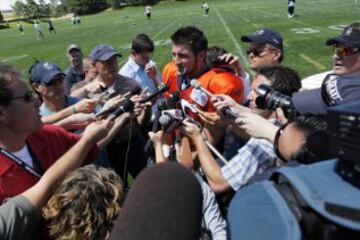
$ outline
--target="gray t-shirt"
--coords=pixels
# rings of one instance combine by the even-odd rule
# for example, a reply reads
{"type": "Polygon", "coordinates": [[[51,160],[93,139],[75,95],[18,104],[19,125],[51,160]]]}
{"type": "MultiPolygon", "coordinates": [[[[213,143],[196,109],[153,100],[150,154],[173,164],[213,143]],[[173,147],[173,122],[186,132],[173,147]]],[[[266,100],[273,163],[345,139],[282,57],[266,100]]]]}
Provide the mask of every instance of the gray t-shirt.
{"type": "Polygon", "coordinates": [[[19,195],[10,199],[0,206],[0,239],[7,239],[18,240],[31,239],[34,231],[38,228],[38,225],[40,217],[40,210],[35,208],[28,199],[21,195],[19,195]]]}

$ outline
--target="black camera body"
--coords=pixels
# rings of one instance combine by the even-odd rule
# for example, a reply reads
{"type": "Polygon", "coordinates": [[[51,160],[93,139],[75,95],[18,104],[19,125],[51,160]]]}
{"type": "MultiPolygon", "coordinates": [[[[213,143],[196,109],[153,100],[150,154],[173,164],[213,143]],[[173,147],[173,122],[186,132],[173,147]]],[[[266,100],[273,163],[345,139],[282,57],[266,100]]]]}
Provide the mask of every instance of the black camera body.
{"type": "Polygon", "coordinates": [[[269,86],[264,84],[260,84],[257,90],[258,96],[255,101],[258,108],[266,110],[277,110],[275,109],[280,108],[282,109],[284,113],[286,118],[290,120],[294,119],[297,115],[297,112],[293,104],[293,102],[291,96],[286,95],[274,90],[269,86]]]}

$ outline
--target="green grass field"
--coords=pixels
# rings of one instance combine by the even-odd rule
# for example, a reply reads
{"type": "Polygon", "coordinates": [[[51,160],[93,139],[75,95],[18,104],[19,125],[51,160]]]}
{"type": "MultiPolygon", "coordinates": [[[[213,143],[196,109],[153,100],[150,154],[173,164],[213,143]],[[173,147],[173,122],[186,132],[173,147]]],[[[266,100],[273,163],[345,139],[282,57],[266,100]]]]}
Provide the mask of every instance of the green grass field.
{"type": "MultiPolygon", "coordinates": [[[[171,59],[171,47],[169,38],[172,33],[180,27],[190,25],[196,26],[203,30],[209,39],[209,46],[217,45],[224,47],[229,51],[238,55],[245,60],[247,44],[240,42],[240,36],[251,33],[260,28],[272,28],[280,32],[285,40],[285,59],[284,64],[297,70],[303,77],[326,70],[331,68],[331,49],[324,44],[326,39],[340,34],[344,26],[355,21],[360,21],[360,2],[352,0],[298,0],[296,7],[297,16],[291,19],[287,19],[287,0],[210,0],[210,17],[203,17],[202,1],[196,0],[190,0],[184,2],[166,1],[153,6],[153,18],[151,23],[145,22],[144,7],[129,7],[115,11],[109,10],[95,15],[83,16],[81,25],[75,27],[71,25],[70,19],[54,20],[57,36],[49,36],[46,22],[41,23],[46,39],[37,41],[35,31],[32,25],[24,22],[25,34],[21,35],[16,27],[16,23],[12,23],[10,29],[0,30],[0,60],[8,64],[14,65],[25,73],[35,58],[43,60],[49,60],[59,64],[64,70],[68,65],[65,52],[67,46],[71,43],[77,43],[82,47],[86,56],[96,44],[104,43],[113,45],[124,56],[118,63],[123,64],[127,59],[132,38],[139,33],[147,33],[156,43],[154,58],[160,68],[171,59]]],[[[246,61],[242,62],[246,68],[246,61]]]]}

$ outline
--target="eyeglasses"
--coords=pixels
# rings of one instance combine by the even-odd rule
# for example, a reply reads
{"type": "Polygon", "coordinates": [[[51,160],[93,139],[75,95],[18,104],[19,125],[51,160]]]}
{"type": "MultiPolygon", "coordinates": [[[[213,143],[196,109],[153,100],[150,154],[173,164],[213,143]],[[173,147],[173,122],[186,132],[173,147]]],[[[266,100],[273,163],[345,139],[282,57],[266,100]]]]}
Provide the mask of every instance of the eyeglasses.
{"type": "Polygon", "coordinates": [[[291,122],[287,122],[287,123],[283,125],[277,130],[274,141],[274,150],[277,157],[283,161],[287,162],[287,161],[284,157],[279,150],[279,145],[278,147],[280,135],[282,134],[284,130],[290,123],[291,122]]]}
{"type": "Polygon", "coordinates": [[[354,48],[343,46],[341,47],[337,45],[333,45],[333,50],[334,54],[335,54],[340,57],[349,56],[353,55],[360,52],[360,48],[354,48]]]}
{"type": "Polygon", "coordinates": [[[262,53],[266,51],[273,51],[277,49],[267,48],[249,48],[246,52],[249,56],[251,52],[254,56],[259,57],[261,54],[262,53]]]}
{"type": "Polygon", "coordinates": [[[30,91],[29,91],[25,93],[25,95],[13,97],[9,99],[11,100],[18,99],[22,99],[26,102],[30,102],[34,101],[35,97],[35,96],[34,92],[30,91]]]}

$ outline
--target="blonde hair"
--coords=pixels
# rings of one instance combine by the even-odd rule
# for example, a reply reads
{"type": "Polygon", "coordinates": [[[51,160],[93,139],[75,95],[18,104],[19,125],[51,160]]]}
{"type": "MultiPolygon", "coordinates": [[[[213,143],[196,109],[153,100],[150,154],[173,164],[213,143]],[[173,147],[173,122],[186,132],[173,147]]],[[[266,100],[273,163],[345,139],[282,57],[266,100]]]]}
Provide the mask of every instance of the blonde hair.
{"type": "Polygon", "coordinates": [[[42,211],[44,216],[47,221],[49,230],[49,234],[51,238],[60,240],[81,239],[107,239],[113,222],[120,211],[120,204],[124,197],[121,180],[117,174],[112,170],[92,165],[88,165],[68,174],[56,190],[42,211]]]}

